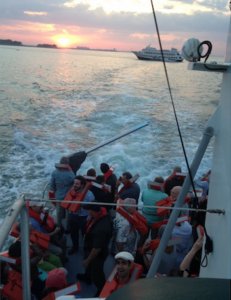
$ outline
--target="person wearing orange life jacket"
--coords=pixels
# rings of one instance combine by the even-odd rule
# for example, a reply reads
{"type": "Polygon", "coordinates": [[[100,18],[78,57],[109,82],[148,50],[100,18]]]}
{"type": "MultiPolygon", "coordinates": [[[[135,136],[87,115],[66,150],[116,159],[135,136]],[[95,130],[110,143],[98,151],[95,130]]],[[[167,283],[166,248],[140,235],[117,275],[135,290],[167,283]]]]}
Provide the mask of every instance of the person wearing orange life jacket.
{"type": "MultiPolygon", "coordinates": [[[[116,187],[117,178],[115,174],[113,172],[107,179],[105,182],[106,184],[111,186],[111,189],[109,193],[109,199],[110,203],[114,203],[116,187]]],[[[101,163],[100,168],[101,172],[105,175],[109,170],[110,169],[109,165],[105,163],[101,163]]]]}
{"type": "Polygon", "coordinates": [[[117,271],[117,281],[118,285],[117,289],[130,282],[131,271],[133,266],[134,258],[131,253],[124,251],[116,254],[115,256],[117,271]]]}
{"type": "Polygon", "coordinates": [[[65,259],[66,247],[66,236],[61,233],[61,229],[60,227],[56,227],[54,220],[51,216],[43,214],[43,210],[44,202],[38,201],[31,201],[28,203],[29,217],[29,221],[30,221],[33,228],[50,236],[50,240],[48,248],[49,251],[54,254],[60,257],[60,258],[63,264],[67,259],[66,257],[65,259]],[[40,217],[43,216],[42,218],[40,217]]]}
{"type": "MultiPolygon", "coordinates": [[[[118,253],[118,252],[125,251],[130,253],[134,253],[137,236],[137,232],[134,227],[127,219],[117,212],[116,215],[115,219],[113,221],[113,234],[111,252],[114,255],[118,253]]],[[[122,207],[131,215],[135,213],[136,209],[136,207],[124,206],[122,207]]],[[[126,204],[131,204],[136,205],[136,200],[132,198],[127,198],[121,203],[126,204]]]]}
{"type": "MultiPolygon", "coordinates": [[[[111,236],[111,230],[110,221],[106,209],[95,204],[85,204],[83,207],[85,208],[90,216],[87,223],[86,232],[84,242],[84,251],[85,249],[83,265],[85,269],[85,274],[78,273],[76,277],[79,280],[83,281],[91,285],[92,279],[98,290],[95,297],[98,297],[106,281],[104,271],[104,263],[108,255],[108,247],[111,236]]],[[[96,203],[95,201],[91,203],[96,203]]]]}
{"type": "MultiPolygon", "coordinates": [[[[182,188],[181,186],[175,186],[171,191],[171,196],[170,196],[171,198],[174,202],[175,203],[179,195],[182,188]]],[[[187,203],[184,203],[182,207],[181,216],[188,215],[189,215],[189,211],[188,208],[189,208],[187,203]]]]}
{"type": "MultiPolygon", "coordinates": [[[[51,176],[50,187],[51,189],[55,191],[55,195],[57,200],[63,200],[68,192],[72,187],[74,180],[75,176],[71,169],[67,168],[59,168],[57,167],[53,172],[51,176]]],[[[60,206],[60,202],[56,202],[57,223],[60,228],[62,225],[62,220],[66,214],[67,220],[67,226],[66,231],[69,231],[69,223],[68,218],[69,216],[68,211],[61,207],[60,206]]],[[[60,164],[63,165],[69,166],[69,158],[65,156],[63,156],[60,160],[60,164]]]]}
{"type": "MultiPolygon", "coordinates": [[[[166,181],[165,184],[164,188],[164,192],[170,196],[171,190],[176,186],[183,186],[184,180],[184,178],[180,177],[175,177],[173,178],[172,178],[166,181]]],[[[173,170],[173,173],[177,172],[181,173],[182,171],[181,172],[181,167],[177,166],[175,166],[173,170]]]]}
{"type": "MultiPolygon", "coordinates": [[[[76,213],[69,211],[70,229],[70,233],[72,242],[72,246],[68,251],[68,255],[71,255],[77,251],[78,251],[79,245],[79,231],[81,231],[82,237],[84,237],[86,228],[87,219],[89,216],[88,212],[83,208],[83,204],[81,206],[76,213]]],[[[81,193],[83,189],[86,184],[86,180],[83,176],[79,175],[75,177],[73,188],[74,189],[76,193],[81,193]]],[[[95,200],[95,198],[93,194],[90,190],[88,190],[83,200],[83,202],[90,202],[94,200],[95,200]]]]}
{"type": "MultiPolygon", "coordinates": [[[[153,239],[157,238],[158,233],[158,229],[151,229],[151,225],[161,221],[165,218],[164,217],[160,217],[157,213],[157,209],[155,208],[143,207],[142,210],[142,215],[146,218],[148,227],[148,233],[145,235],[141,235],[138,243],[138,247],[142,247],[144,243],[147,239],[149,235],[149,234],[151,230],[151,239],[153,239]]],[[[162,192],[159,188],[152,189],[148,188],[150,189],[145,189],[142,194],[141,200],[145,206],[155,206],[157,202],[167,197],[168,197],[168,195],[162,192]]],[[[159,176],[154,179],[154,183],[162,184],[165,182],[164,181],[163,177],[159,176]]]]}
{"type": "MultiPolygon", "coordinates": [[[[120,192],[119,198],[123,200],[127,198],[134,198],[136,200],[136,204],[138,204],[139,197],[140,193],[140,189],[139,185],[135,182],[134,182],[126,189],[121,193],[120,192]]],[[[122,176],[121,177],[121,181],[124,186],[128,183],[131,178],[133,177],[130,172],[124,172],[122,176]]]]}

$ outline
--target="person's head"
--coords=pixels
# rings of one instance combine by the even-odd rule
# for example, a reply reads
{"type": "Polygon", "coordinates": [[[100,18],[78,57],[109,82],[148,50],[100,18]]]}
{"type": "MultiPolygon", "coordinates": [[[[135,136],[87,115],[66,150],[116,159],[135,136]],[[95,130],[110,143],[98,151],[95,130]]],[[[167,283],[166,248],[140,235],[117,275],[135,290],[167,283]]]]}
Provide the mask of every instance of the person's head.
{"type": "MultiPolygon", "coordinates": [[[[136,200],[132,198],[126,198],[125,200],[124,198],[123,204],[129,204],[136,205],[136,200]]],[[[128,213],[133,214],[134,214],[136,210],[136,207],[126,206],[123,207],[128,213]]]]}
{"type": "Polygon", "coordinates": [[[62,158],[61,156],[60,163],[61,164],[68,164],[69,166],[69,158],[67,156],[63,156],[62,158]]]}
{"type": "Polygon", "coordinates": [[[122,174],[121,181],[123,184],[124,186],[132,177],[132,176],[130,172],[125,172],[122,174]]]}
{"type": "Polygon", "coordinates": [[[2,284],[6,284],[8,281],[8,273],[9,267],[8,263],[4,261],[0,261],[0,283],[2,284]]]}
{"type": "Polygon", "coordinates": [[[177,166],[176,165],[173,169],[173,173],[176,172],[180,172],[181,174],[182,170],[181,172],[181,167],[177,166]]]}
{"type": "Polygon", "coordinates": [[[29,206],[32,210],[38,213],[41,213],[43,210],[43,208],[45,204],[45,202],[39,201],[30,201],[29,206]]]}
{"type": "Polygon", "coordinates": [[[48,273],[46,280],[46,288],[49,289],[55,289],[57,290],[65,288],[67,286],[66,277],[67,273],[66,269],[62,268],[56,268],[58,269],[54,269],[48,273]]]}
{"type": "Polygon", "coordinates": [[[94,218],[98,216],[100,214],[101,210],[101,209],[100,205],[92,204],[90,203],[97,203],[96,201],[92,201],[92,202],[89,203],[91,204],[84,204],[83,207],[86,211],[87,209],[88,214],[94,218]]]}
{"type": "Polygon", "coordinates": [[[16,241],[16,242],[12,244],[9,248],[9,252],[8,250],[10,256],[16,258],[22,257],[21,256],[21,243],[20,241],[16,241]]]}
{"type": "Polygon", "coordinates": [[[98,175],[96,178],[96,183],[100,184],[104,184],[105,183],[105,179],[104,175],[98,175]]]}
{"type": "Polygon", "coordinates": [[[79,191],[83,189],[86,183],[86,180],[83,176],[79,175],[75,177],[73,186],[74,190],[79,191]]]}
{"type": "Polygon", "coordinates": [[[87,176],[96,177],[96,170],[93,168],[89,169],[87,172],[87,176]]]}
{"type": "Polygon", "coordinates": [[[101,163],[100,167],[101,171],[103,174],[108,173],[106,172],[110,169],[108,164],[104,163],[101,163]]]}
{"type": "Polygon", "coordinates": [[[156,177],[154,180],[154,182],[158,183],[162,183],[160,184],[164,183],[164,178],[160,176],[156,177]]]}
{"type": "Polygon", "coordinates": [[[117,271],[119,279],[120,278],[129,278],[131,270],[132,270],[134,258],[131,253],[124,251],[117,253],[115,256],[117,271]]]}
{"type": "Polygon", "coordinates": [[[170,193],[172,200],[176,200],[180,192],[182,187],[180,186],[177,186],[173,187],[170,193]]]}
{"type": "Polygon", "coordinates": [[[183,272],[178,268],[176,267],[174,267],[168,271],[167,276],[168,277],[181,277],[183,276],[183,272]]]}

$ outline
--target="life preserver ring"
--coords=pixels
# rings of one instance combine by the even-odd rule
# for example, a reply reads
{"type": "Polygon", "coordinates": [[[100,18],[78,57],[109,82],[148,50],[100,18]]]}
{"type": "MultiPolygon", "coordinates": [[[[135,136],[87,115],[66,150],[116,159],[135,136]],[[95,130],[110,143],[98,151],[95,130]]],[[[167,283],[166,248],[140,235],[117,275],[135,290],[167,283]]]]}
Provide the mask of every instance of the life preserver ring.
{"type": "Polygon", "coordinates": [[[114,172],[115,168],[114,166],[110,166],[109,170],[104,174],[105,182],[106,182],[109,177],[110,177],[113,172],[114,172]]]}
{"type": "MultiPolygon", "coordinates": [[[[148,233],[147,221],[145,217],[141,215],[138,211],[135,211],[132,215],[125,210],[122,206],[117,206],[116,211],[129,221],[140,233],[144,235],[148,233]]],[[[122,203],[121,198],[120,200],[119,198],[118,203],[122,203]]]]}
{"type": "MultiPolygon", "coordinates": [[[[106,298],[113,292],[122,286],[123,285],[119,285],[117,279],[117,269],[115,266],[113,270],[107,280],[99,296],[99,298],[106,298]]],[[[131,283],[138,279],[142,276],[143,272],[143,266],[139,265],[140,264],[133,263],[133,267],[132,267],[130,279],[129,283],[131,283]]]]}
{"type": "Polygon", "coordinates": [[[9,300],[23,300],[22,281],[22,274],[21,274],[13,269],[11,268],[9,268],[8,273],[8,282],[5,284],[1,284],[0,287],[0,292],[1,296],[5,297],[9,300]]]}
{"type": "Polygon", "coordinates": [[[38,213],[31,209],[30,205],[29,207],[29,202],[27,202],[28,209],[29,213],[29,217],[33,218],[39,222],[42,226],[43,228],[49,232],[52,232],[54,228],[55,222],[53,218],[49,215],[45,213],[38,213]]]}
{"type": "MultiPolygon", "coordinates": [[[[153,229],[160,228],[162,225],[166,225],[168,223],[169,219],[167,219],[153,224],[151,225],[151,229],[153,229]]],[[[176,224],[179,224],[186,221],[190,221],[190,219],[189,215],[185,215],[183,216],[182,216],[178,218],[177,217],[176,224]]]]}
{"type": "MultiPolygon", "coordinates": [[[[146,252],[150,251],[151,250],[155,250],[157,249],[159,245],[161,240],[159,239],[153,239],[155,240],[150,240],[149,242],[149,246],[146,250],[146,252]]],[[[177,244],[182,243],[182,237],[175,237],[170,239],[169,240],[167,246],[172,246],[177,244]]],[[[138,252],[141,256],[142,254],[142,247],[139,247],[138,250],[138,252]]]]}
{"type": "MultiPolygon", "coordinates": [[[[175,202],[175,200],[173,201],[171,197],[172,196],[165,198],[161,200],[156,203],[156,206],[160,206],[169,207],[170,209],[171,205],[175,202]]],[[[167,214],[169,210],[166,208],[157,208],[157,213],[159,216],[163,216],[167,214]]],[[[187,203],[191,202],[191,199],[189,195],[187,195],[185,199],[184,204],[187,203]]]]}
{"type": "Polygon", "coordinates": [[[69,191],[60,205],[62,207],[72,212],[76,213],[79,209],[81,206],[81,204],[79,203],[70,203],[65,201],[83,201],[88,191],[92,185],[92,182],[87,182],[84,187],[82,191],[78,193],[73,189],[72,189],[69,191]]]}
{"type": "Polygon", "coordinates": [[[187,175],[187,173],[185,172],[173,172],[164,182],[163,187],[164,193],[165,191],[165,186],[166,182],[173,178],[183,178],[185,179],[187,175]]]}
{"type": "Polygon", "coordinates": [[[81,291],[81,286],[79,282],[73,284],[62,289],[51,293],[42,299],[43,300],[54,300],[58,298],[59,297],[67,295],[73,295],[81,291]]]}
{"type": "Polygon", "coordinates": [[[130,179],[128,181],[120,190],[118,193],[120,194],[128,188],[134,183],[135,183],[135,182],[140,176],[141,175],[137,174],[130,179]]]}
{"type": "MultiPolygon", "coordinates": [[[[39,248],[43,251],[46,251],[49,246],[50,240],[50,236],[35,229],[33,229],[32,234],[31,232],[29,239],[30,237],[30,242],[33,244],[37,244],[39,248]]],[[[15,222],[11,231],[10,235],[17,238],[20,236],[20,232],[16,229],[18,223],[16,222],[15,222]]]]}

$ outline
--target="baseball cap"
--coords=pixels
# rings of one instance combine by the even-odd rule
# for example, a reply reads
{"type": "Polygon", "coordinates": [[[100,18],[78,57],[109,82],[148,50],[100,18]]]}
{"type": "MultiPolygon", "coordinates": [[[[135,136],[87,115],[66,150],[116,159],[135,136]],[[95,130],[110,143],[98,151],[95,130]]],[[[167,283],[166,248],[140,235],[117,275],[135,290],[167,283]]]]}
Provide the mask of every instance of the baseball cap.
{"type": "Polygon", "coordinates": [[[128,252],[124,251],[120,252],[115,255],[115,259],[119,259],[120,258],[128,261],[132,261],[133,263],[134,259],[134,258],[132,254],[128,252]]]}
{"type": "Polygon", "coordinates": [[[58,269],[54,269],[48,273],[48,275],[46,279],[46,288],[57,288],[61,289],[65,287],[66,287],[66,277],[65,272],[60,268],[56,268],[58,269]]]}
{"type": "Polygon", "coordinates": [[[30,201],[29,206],[40,206],[38,207],[43,206],[45,205],[45,202],[39,201],[33,200],[35,201],[30,201]]]}

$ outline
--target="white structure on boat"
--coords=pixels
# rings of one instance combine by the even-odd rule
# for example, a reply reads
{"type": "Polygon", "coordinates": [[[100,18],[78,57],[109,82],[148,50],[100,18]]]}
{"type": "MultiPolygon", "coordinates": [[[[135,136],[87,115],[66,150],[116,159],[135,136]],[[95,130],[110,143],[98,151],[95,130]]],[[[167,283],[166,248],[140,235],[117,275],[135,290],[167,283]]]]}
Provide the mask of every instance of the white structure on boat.
{"type": "MultiPolygon", "coordinates": [[[[157,50],[156,48],[150,47],[150,45],[138,52],[134,51],[132,51],[137,57],[138,59],[143,60],[162,61],[162,57],[161,50],[157,50]]],[[[183,57],[182,57],[177,49],[173,48],[170,50],[163,50],[163,52],[164,60],[167,62],[181,62],[183,61],[183,57]]]]}

